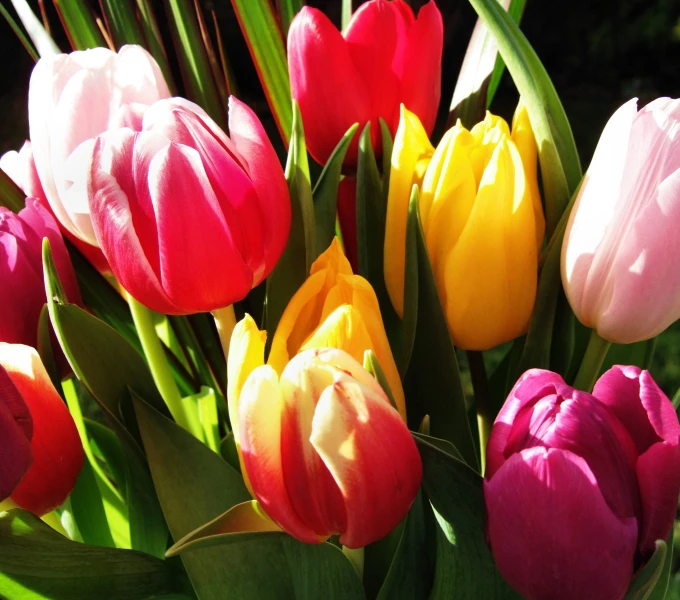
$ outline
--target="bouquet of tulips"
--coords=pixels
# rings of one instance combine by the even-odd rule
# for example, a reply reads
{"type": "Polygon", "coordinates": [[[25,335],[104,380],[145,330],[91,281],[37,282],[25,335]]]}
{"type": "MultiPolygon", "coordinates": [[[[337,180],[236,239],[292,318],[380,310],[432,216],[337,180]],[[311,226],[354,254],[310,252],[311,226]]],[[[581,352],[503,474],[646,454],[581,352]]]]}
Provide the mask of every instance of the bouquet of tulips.
{"type": "Polygon", "coordinates": [[[215,13],[198,1],[53,0],[72,49],[59,48],[26,0],[11,0],[14,10],[0,10],[35,61],[28,95],[29,141],[0,159],[0,597],[10,600],[301,599],[662,600],[673,596],[673,531],[680,487],[679,395],[671,402],[648,371],[656,336],[680,317],[680,101],[662,97],[639,109],[634,98],[613,113],[584,176],[566,114],[541,62],[518,27],[524,1],[468,0],[479,16],[458,78],[446,127],[433,138],[441,97],[443,21],[435,0],[415,10],[404,0],[342,1],[342,30],[321,11],[292,0],[231,0],[268,103],[257,111],[240,100],[215,13]],[[517,87],[518,103],[511,123],[488,111],[504,69],[517,87]]]}

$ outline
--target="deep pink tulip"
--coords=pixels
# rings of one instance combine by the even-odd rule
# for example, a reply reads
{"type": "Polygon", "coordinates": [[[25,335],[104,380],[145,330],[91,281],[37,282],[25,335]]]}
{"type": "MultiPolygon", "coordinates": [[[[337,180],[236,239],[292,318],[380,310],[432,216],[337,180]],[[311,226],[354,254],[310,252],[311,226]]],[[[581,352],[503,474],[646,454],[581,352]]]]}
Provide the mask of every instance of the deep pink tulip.
{"type": "Polygon", "coordinates": [[[140,46],[128,45],[121,48],[118,53],[102,48],[43,57],[37,63],[32,73],[29,88],[29,116],[30,136],[37,172],[50,205],[59,222],[75,236],[90,244],[97,245],[91,225],[86,191],[87,169],[95,137],[106,131],[125,126],[140,130],[143,113],[148,106],[170,94],[159,67],[151,55],[140,46]]]}
{"type": "Polygon", "coordinates": [[[42,241],[45,236],[49,239],[54,260],[67,297],[71,303],[82,304],[81,298],[72,264],[55,220],[39,200],[27,198],[26,207],[16,214],[0,206],[0,279],[2,286],[0,297],[0,341],[36,347],[39,315],[46,300],[42,261],[42,241]]]}
{"type": "Polygon", "coordinates": [[[620,600],[625,594],[635,568],[650,557],[656,539],[667,539],[674,519],[680,487],[680,427],[674,409],[647,372],[634,367],[615,366],[599,379],[592,395],[570,387],[555,373],[536,369],[526,372],[515,385],[495,422],[488,443],[484,488],[488,519],[488,539],[499,570],[508,582],[528,600],[620,600]]]}
{"type": "MultiPolygon", "coordinates": [[[[441,15],[433,0],[421,9],[416,20],[410,7],[402,0],[369,0],[355,12],[342,34],[320,10],[304,6],[291,24],[288,36],[288,61],[292,95],[299,103],[304,124],[307,147],[318,163],[325,164],[337,144],[352,124],[359,122],[361,131],[366,122],[371,121],[373,146],[377,153],[381,152],[379,117],[384,118],[393,136],[398,128],[400,103],[418,116],[429,134],[433,130],[440,98],[443,39],[443,25],[441,15]]],[[[358,133],[344,161],[348,167],[356,166],[358,133]]]]}
{"type": "Polygon", "coordinates": [[[154,310],[170,314],[188,314],[221,308],[241,299],[270,273],[287,242],[291,216],[290,199],[282,168],[261,123],[251,109],[232,96],[229,105],[229,138],[198,105],[180,98],[159,101],[145,112],[141,133],[127,128],[101,135],[95,146],[88,186],[93,227],[99,243],[117,279],[134,298],[154,310]]]}
{"type": "Polygon", "coordinates": [[[562,247],[562,279],[569,302],[579,320],[610,342],[629,343],[654,337],[680,317],[680,270],[672,258],[680,253],[680,237],[676,228],[680,220],[680,101],[660,97],[638,112],[636,99],[627,102],[612,116],[604,130],[572,211],[562,247]]]}

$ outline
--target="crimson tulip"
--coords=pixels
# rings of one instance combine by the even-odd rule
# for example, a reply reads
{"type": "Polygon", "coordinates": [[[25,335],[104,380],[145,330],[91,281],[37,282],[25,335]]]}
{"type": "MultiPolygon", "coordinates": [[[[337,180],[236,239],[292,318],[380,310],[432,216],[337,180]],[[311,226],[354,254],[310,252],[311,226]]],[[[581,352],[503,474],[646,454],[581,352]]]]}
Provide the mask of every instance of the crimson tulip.
{"type": "MultiPolygon", "coordinates": [[[[381,151],[380,118],[384,119],[393,136],[398,128],[400,103],[418,116],[429,134],[433,131],[441,92],[441,64],[443,45],[443,25],[441,15],[433,0],[420,9],[417,19],[405,0],[370,0],[362,5],[353,15],[342,34],[320,10],[304,6],[292,21],[288,36],[288,59],[292,96],[299,104],[304,124],[307,148],[318,162],[325,164],[338,142],[354,123],[359,123],[360,131],[370,120],[373,145],[378,156],[381,151]]],[[[358,141],[356,137],[345,158],[345,166],[356,166],[358,141]]]]}
{"type": "MultiPolygon", "coordinates": [[[[49,512],[60,506],[71,492],[84,462],[84,453],[76,426],[66,406],[54,387],[35,349],[28,346],[0,342],[0,394],[15,407],[19,406],[19,415],[23,422],[21,426],[26,439],[30,439],[30,448],[33,460],[31,465],[11,493],[11,499],[19,506],[40,516],[49,512]],[[18,403],[17,392],[28,409],[32,423],[32,437],[26,418],[25,409],[18,403]],[[10,384],[2,373],[8,376],[10,384]]],[[[25,440],[12,441],[3,438],[3,462],[5,452],[9,451],[9,456],[18,453],[25,440]]],[[[23,457],[26,449],[21,449],[23,457]]]]}
{"type": "Polygon", "coordinates": [[[634,367],[615,366],[599,378],[592,395],[567,386],[558,374],[538,369],[527,371],[516,384],[494,423],[488,444],[484,489],[488,518],[488,538],[498,568],[507,581],[528,600],[620,600],[625,595],[635,568],[651,556],[657,539],[667,539],[673,524],[680,487],[680,426],[674,408],[647,371],[634,367]]]}
{"type": "Polygon", "coordinates": [[[96,140],[88,183],[89,207],[97,240],[119,282],[136,300],[157,311],[169,314],[185,314],[210,311],[227,306],[242,298],[269,274],[283,251],[287,240],[291,217],[290,199],[283,171],[272,145],[256,115],[244,104],[231,96],[229,104],[229,138],[197,104],[178,98],[159,101],[145,112],[141,132],[126,128],[104,134],[96,140]]]}

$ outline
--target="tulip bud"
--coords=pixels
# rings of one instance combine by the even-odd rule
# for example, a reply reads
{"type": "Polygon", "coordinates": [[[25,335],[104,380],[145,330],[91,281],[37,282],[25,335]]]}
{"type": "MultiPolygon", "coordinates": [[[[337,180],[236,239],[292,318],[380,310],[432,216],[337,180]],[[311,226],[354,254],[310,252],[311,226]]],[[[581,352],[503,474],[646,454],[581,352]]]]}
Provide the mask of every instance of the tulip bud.
{"type": "Polygon", "coordinates": [[[406,515],[417,493],[422,475],[422,467],[416,446],[406,426],[375,379],[356,361],[340,349],[308,350],[294,357],[279,376],[271,366],[260,366],[251,373],[241,391],[238,409],[241,454],[252,491],[268,515],[284,530],[304,542],[317,543],[339,533],[341,543],[350,548],[362,547],[387,535],[406,515]]]}
{"type": "Polygon", "coordinates": [[[82,303],[73,268],[67,251],[55,220],[37,199],[27,198],[26,207],[16,214],[0,206],[0,279],[2,286],[0,297],[0,341],[27,345],[37,347],[37,336],[39,316],[46,299],[42,262],[42,239],[48,237],[58,272],[69,302],[78,304],[82,303]]]}
{"type": "MultiPolygon", "coordinates": [[[[422,7],[416,19],[410,7],[402,0],[369,0],[356,11],[342,34],[322,12],[305,6],[292,21],[288,36],[288,59],[292,96],[299,104],[304,123],[307,148],[318,162],[325,164],[337,144],[351,126],[358,122],[361,131],[367,122],[372,122],[372,142],[377,155],[381,153],[379,118],[383,118],[393,135],[399,120],[399,104],[403,104],[420,117],[428,132],[433,130],[440,98],[443,27],[441,15],[433,0],[422,7]]],[[[351,167],[356,166],[358,141],[354,139],[344,163],[351,167]]]]}
{"type": "MultiPolygon", "coordinates": [[[[11,494],[11,498],[16,504],[41,516],[60,506],[71,492],[82,467],[84,459],[83,448],[74,422],[63,401],[54,388],[35,349],[23,345],[0,343],[0,373],[5,372],[28,408],[33,425],[33,433],[30,439],[33,462],[11,494]]],[[[8,387],[0,385],[0,394],[4,395],[8,387]]],[[[6,447],[3,437],[3,453],[6,447]]],[[[27,432],[27,425],[23,425],[24,431],[27,432]]],[[[14,450],[10,445],[10,455],[14,450]]]]}
{"type": "Polygon", "coordinates": [[[43,57],[37,63],[32,74],[29,87],[29,118],[30,134],[37,172],[52,210],[63,226],[81,240],[96,245],[96,239],[91,226],[86,188],[87,172],[95,137],[104,132],[125,126],[141,130],[141,117],[147,107],[162,98],[168,98],[170,94],[159,67],[151,55],[138,45],[122,46],[118,53],[102,48],[43,57]]]}
{"type": "Polygon", "coordinates": [[[359,275],[354,275],[348,260],[343,253],[338,242],[335,238],[331,245],[312,265],[309,277],[289,302],[281,318],[272,342],[269,364],[280,374],[290,359],[299,352],[313,348],[339,348],[351,355],[354,359],[361,362],[366,350],[372,350],[384,372],[400,414],[406,419],[404,395],[400,377],[385,331],[376,294],[368,281],[359,275]]]}
{"type": "Polygon", "coordinates": [[[535,301],[538,266],[538,253],[543,238],[544,222],[536,178],[536,147],[526,111],[521,104],[516,112],[512,134],[504,120],[488,113],[485,120],[468,131],[459,122],[445,134],[436,150],[432,147],[418,118],[404,107],[393,150],[386,224],[384,267],[386,286],[395,309],[402,316],[403,308],[406,225],[409,200],[414,183],[420,187],[419,207],[425,240],[441,301],[454,343],[465,350],[485,350],[515,338],[526,332],[535,301]]]}
{"type": "Polygon", "coordinates": [[[232,97],[229,104],[229,138],[198,105],[179,98],[160,101],[145,112],[141,133],[125,127],[101,136],[96,140],[88,183],[89,202],[94,232],[114,274],[122,285],[135,299],[156,311],[171,314],[185,314],[215,310],[240,300],[269,274],[283,251],[287,241],[291,217],[290,199],[282,168],[259,120],[247,106],[232,97]]]}
{"type": "Polygon", "coordinates": [[[562,248],[562,279],[568,300],[578,319],[607,340],[618,343],[631,343],[655,337],[680,317],[680,272],[669,258],[680,252],[680,239],[676,233],[680,217],[680,99],[659,98],[638,112],[636,99],[629,101],[616,111],[605,127],[571,213],[562,248]]]}
{"type": "Polygon", "coordinates": [[[558,374],[537,369],[526,372],[515,385],[494,424],[487,448],[487,468],[484,485],[489,543],[502,576],[528,600],[618,600],[624,596],[635,568],[651,556],[655,540],[668,538],[675,515],[680,484],[680,426],[673,407],[646,371],[633,367],[616,367],[605,373],[596,384],[592,395],[567,386],[558,374]]]}

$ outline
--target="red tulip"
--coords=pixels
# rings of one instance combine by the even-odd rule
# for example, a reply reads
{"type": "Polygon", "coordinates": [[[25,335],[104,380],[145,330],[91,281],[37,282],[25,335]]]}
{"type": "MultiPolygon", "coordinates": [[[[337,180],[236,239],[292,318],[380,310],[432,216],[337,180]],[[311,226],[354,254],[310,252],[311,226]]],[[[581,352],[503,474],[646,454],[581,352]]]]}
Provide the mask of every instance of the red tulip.
{"type": "MultiPolygon", "coordinates": [[[[33,425],[33,435],[30,441],[33,463],[11,494],[11,499],[18,505],[39,515],[48,513],[61,505],[73,489],[84,460],[83,448],[74,422],[63,401],[53,386],[37,353],[32,347],[16,344],[0,343],[0,363],[14,387],[27,406],[33,425]]],[[[7,446],[3,437],[3,453],[7,446]]]]}
{"type": "Polygon", "coordinates": [[[134,298],[154,310],[170,314],[185,314],[209,311],[229,305],[241,299],[270,273],[286,245],[290,224],[290,199],[282,168],[261,124],[249,107],[232,97],[229,106],[229,138],[198,105],[179,98],[158,101],[144,113],[142,132],[126,128],[104,134],[97,139],[88,184],[89,203],[94,231],[115,276],[134,298]]]}
{"type": "Polygon", "coordinates": [[[46,301],[42,262],[42,241],[45,236],[49,239],[56,266],[68,299],[72,303],[83,304],[71,262],[56,222],[39,200],[27,198],[26,207],[16,214],[0,206],[0,279],[2,286],[0,297],[0,341],[37,346],[37,329],[40,312],[46,301]]]}
{"type": "MultiPolygon", "coordinates": [[[[443,25],[441,15],[433,0],[421,9],[416,20],[410,7],[402,0],[369,0],[356,11],[342,34],[320,10],[304,6],[291,24],[288,36],[288,58],[292,95],[299,103],[305,130],[307,148],[318,162],[325,164],[337,144],[352,124],[359,122],[360,130],[370,120],[373,145],[378,155],[381,151],[379,117],[384,118],[393,136],[398,126],[400,103],[418,116],[429,135],[434,127],[440,96],[443,41],[443,25]]],[[[346,157],[345,164],[351,167],[357,164],[357,135],[346,157]]]]}
{"type": "Polygon", "coordinates": [[[487,449],[487,470],[484,487],[488,518],[488,539],[499,570],[511,585],[529,600],[620,600],[625,594],[634,570],[652,554],[655,540],[668,538],[675,514],[680,486],[680,426],[673,407],[646,371],[631,367],[614,367],[600,378],[592,395],[567,386],[558,374],[534,369],[524,374],[512,390],[493,427],[487,449]]]}

